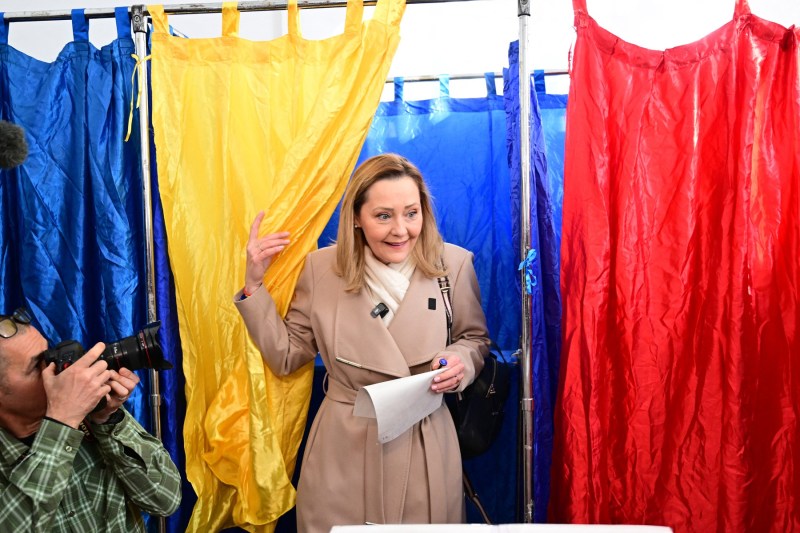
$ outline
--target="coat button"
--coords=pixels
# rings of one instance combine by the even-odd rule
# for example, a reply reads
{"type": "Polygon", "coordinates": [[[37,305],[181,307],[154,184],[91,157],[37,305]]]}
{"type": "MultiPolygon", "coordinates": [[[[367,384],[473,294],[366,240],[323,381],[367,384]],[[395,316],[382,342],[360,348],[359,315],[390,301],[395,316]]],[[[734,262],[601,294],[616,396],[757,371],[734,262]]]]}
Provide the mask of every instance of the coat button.
{"type": "Polygon", "coordinates": [[[74,449],[70,446],[68,444],[65,448],[65,450],[68,452],[70,452],[74,449]]]}

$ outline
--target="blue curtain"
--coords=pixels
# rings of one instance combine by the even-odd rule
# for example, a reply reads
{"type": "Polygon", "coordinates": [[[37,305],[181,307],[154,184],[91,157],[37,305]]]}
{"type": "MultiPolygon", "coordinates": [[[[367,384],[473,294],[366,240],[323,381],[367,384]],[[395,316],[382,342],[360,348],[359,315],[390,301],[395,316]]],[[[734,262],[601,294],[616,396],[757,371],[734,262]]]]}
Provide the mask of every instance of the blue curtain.
{"type": "MultiPolygon", "coordinates": [[[[129,107],[134,50],[126,8],[117,9],[118,39],[99,50],[88,41],[88,23],[81,9],[72,11],[74,41],[66,45],[54,62],[45,64],[8,46],[8,24],[3,25],[0,49],[0,116],[24,128],[30,152],[26,163],[0,177],[0,247],[3,259],[0,269],[0,305],[5,311],[22,304],[31,310],[42,332],[51,343],[75,338],[86,348],[101,340],[109,342],[131,335],[147,324],[142,191],[138,135],[124,143],[129,107]]],[[[143,382],[126,406],[146,427],[150,427],[146,396],[148,386],[147,372],[140,372],[143,382]]]]}
{"type": "MultiPolygon", "coordinates": [[[[561,311],[559,279],[559,258],[561,225],[561,200],[563,194],[564,115],[566,96],[549,96],[544,93],[543,74],[539,72],[536,77],[539,81],[531,92],[530,214],[531,247],[536,254],[526,262],[532,281],[529,287],[531,298],[531,329],[532,385],[534,409],[533,462],[534,521],[546,523],[550,486],[550,472],[553,436],[553,411],[557,383],[561,337],[560,329],[561,311]],[[541,108],[539,99],[547,104],[547,108],[541,108]]],[[[505,81],[504,90],[508,123],[509,162],[512,177],[521,175],[520,154],[519,109],[518,42],[512,42],[509,49],[509,67],[504,74],[505,81]]],[[[519,251],[520,227],[520,183],[513,179],[512,190],[515,252],[519,251]]]]}
{"type": "MultiPolygon", "coordinates": [[[[124,143],[131,102],[131,78],[135,63],[127,7],[116,8],[118,39],[99,50],[88,42],[88,25],[82,9],[72,11],[74,42],[67,44],[53,63],[40,62],[8,46],[8,24],[0,27],[0,117],[24,127],[30,155],[22,166],[0,175],[0,310],[9,311],[23,304],[33,312],[37,325],[52,345],[63,339],[76,339],[86,348],[101,340],[108,342],[132,335],[147,324],[145,241],[138,116],[134,111],[131,139],[124,143]]],[[[149,371],[138,371],[142,381],[125,406],[150,431],[149,371]]],[[[182,431],[179,419],[165,417],[164,430],[165,442],[176,463],[180,465],[183,444],[169,446],[167,439],[182,431]]],[[[175,350],[162,334],[160,338],[165,354],[178,368],[160,374],[169,383],[181,377],[179,362],[174,359],[175,350]]],[[[168,386],[162,392],[167,410],[183,397],[182,384],[177,392],[168,386]]],[[[154,529],[155,521],[147,519],[149,529],[154,529]]]]}
{"type": "MultiPolygon", "coordinates": [[[[506,162],[505,117],[502,97],[496,94],[494,73],[486,74],[487,97],[483,98],[457,99],[449,97],[449,79],[442,76],[440,83],[440,98],[411,102],[403,100],[403,80],[395,79],[395,100],[380,103],[357,164],[379,153],[393,152],[404,156],[421,169],[433,196],[439,227],[446,241],[471,250],[475,255],[475,266],[480,285],[483,305],[491,337],[505,350],[514,350],[518,346],[520,302],[514,283],[517,274],[512,245],[508,166],[506,162]]],[[[321,247],[335,241],[338,222],[338,209],[318,241],[321,247]]]]}
{"type": "MultiPolygon", "coordinates": [[[[540,127],[543,137],[547,176],[545,181],[552,211],[552,230],[556,240],[555,252],[557,260],[556,265],[560,265],[560,249],[562,210],[564,185],[564,157],[566,118],[567,94],[547,94],[545,86],[545,75],[543,71],[535,71],[533,75],[535,92],[532,96],[537,99],[540,119],[540,127]]],[[[557,311],[560,319],[560,303],[557,311]]]]}

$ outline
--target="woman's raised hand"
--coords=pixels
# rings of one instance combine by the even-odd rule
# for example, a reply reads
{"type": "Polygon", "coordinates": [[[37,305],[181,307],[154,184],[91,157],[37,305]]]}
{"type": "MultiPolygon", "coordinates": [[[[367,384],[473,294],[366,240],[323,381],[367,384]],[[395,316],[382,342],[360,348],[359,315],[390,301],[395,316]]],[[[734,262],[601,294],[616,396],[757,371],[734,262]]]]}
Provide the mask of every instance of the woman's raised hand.
{"type": "Polygon", "coordinates": [[[247,258],[244,289],[246,294],[251,294],[260,287],[267,269],[271,263],[273,258],[289,244],[289,232],[282,232],[269,234],[262,237],[258,236],[259,229],[265,213],[261,211],[257,215],[252,223],[246,249],[247,258]]]}

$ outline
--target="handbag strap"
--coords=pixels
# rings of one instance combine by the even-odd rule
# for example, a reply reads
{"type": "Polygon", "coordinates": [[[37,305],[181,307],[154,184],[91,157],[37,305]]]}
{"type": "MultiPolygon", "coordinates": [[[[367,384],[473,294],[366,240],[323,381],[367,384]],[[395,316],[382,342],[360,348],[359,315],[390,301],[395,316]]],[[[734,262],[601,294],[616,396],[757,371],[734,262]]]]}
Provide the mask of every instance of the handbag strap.
{"type": "MultiPolygon", "coordinates": [[[[453,322],[452,309],[452,305],[450,291],[449,277],[447,276],[437,278],[442,295],[445,308],[447,327],[447,345],[452,344],[452,326],[453,322]]],[[[505,355],[501,348],[497,345],[495,341],[490,339],[490,348],[494,349],[500,356],[505,363],[509,363],[505,355]]]]}
{"type": "Polygon", "coordinates": [[[452,325],[453,321],[452,314],[452,305],[450,297],[450,290],[449,277],[447,276],[437,278],[438,280],[439,286],[442,293],[446,316],[447,326],[447,345],[452,344],[452,325]]]}

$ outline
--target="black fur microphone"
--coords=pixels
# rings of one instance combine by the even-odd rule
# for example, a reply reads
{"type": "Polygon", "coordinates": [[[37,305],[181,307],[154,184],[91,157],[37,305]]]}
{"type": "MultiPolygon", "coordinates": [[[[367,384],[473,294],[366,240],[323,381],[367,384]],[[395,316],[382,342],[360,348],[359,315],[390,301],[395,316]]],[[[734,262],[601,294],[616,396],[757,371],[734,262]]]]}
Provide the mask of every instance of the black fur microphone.
{"type": "Polygon", "coordinates": [[[5,169],[10,169],[18,166],[24,162],[28,154],[28,148],[23,129],[19,126],[0,119],[0,168],[5,169]]]}

